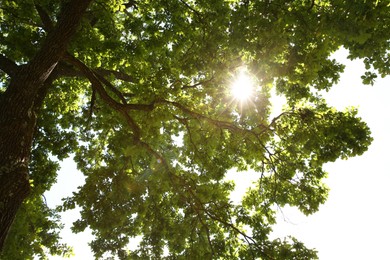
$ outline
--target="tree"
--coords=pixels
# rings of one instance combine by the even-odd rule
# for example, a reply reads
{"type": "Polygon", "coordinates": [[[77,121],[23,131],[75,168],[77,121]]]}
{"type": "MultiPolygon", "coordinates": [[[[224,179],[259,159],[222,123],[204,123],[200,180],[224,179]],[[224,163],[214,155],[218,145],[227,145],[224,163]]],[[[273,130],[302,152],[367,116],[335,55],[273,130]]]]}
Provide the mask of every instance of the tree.
{"type": "Polygon", "coordinates": [[[95,236],[90,245],[97,258],[109,255],[117,256],[121,259],[153,258],[208,259],[311,259],[316,257],[316,251],[308,248],[294,238],[275,240],[268,238],[275,220],[275,209],[286,205],[297,206],[304,214],[312,214],[326,200],[327,189],[321,181],[326,175],[322,168],[325,163],[362,154],[371,142],[369,127],[357,116],[357,110],[338,111],[328,106],[320,94],[338,81],[343,65],[328,57],[342,45],[350,51],[350,58],[364,58],[368,72],[361,77],[365,83],[372,83],[377,75],[389,75],[389,43],[390,5],[385,1],[282,1],[166,0],[162,1],[44,0],[11,1],[0,0],[0,77],[0,246],[3,258],[20,256],[24,259],[33,255],[68,254],[70,249],[59,243],[57,212],[46,207],[43,194],[55,182],[58,165],[54,158],[63,159],[72,154],[87,182],[71,197],[65,199],[59,211],[81,206],[81,219],[74,223],[73,231],[80,232],[89,226],[95,236]],[[238,205],[228,197],[235,185],[224,178],[227,171],[234,168],[240,171],[252,169],[258,173],[259,179],[238,205]],[[234,99],[230,93],[231,82],[244,68],[258,86],[247,102],[234,99]],[[288,100],[281,114],[270,119],[271,105],[269,99],[272,88],[288,100]],[[142,235],[142,241],[136,251],[127,250],[130,238],[142,235]]]}

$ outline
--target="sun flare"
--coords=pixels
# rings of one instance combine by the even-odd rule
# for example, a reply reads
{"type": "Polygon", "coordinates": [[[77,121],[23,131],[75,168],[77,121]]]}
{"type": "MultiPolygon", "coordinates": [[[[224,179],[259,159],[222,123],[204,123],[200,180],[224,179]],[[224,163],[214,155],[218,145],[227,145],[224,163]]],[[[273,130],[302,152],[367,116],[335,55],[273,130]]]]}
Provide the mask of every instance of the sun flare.
{"type": "Polygon", "coordinates": [[[234,81],[231,88],[231,92],[234,98],[242,102],[247,100],[251,97],[253,93],[254,83],[250,76],[244,71],[242,71],[237,77],[234,81]]]}

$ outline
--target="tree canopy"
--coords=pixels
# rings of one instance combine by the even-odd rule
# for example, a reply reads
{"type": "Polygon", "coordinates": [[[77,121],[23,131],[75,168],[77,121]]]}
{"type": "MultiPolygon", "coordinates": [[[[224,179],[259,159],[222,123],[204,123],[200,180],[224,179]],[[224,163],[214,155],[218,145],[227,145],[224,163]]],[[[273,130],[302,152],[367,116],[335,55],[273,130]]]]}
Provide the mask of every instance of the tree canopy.
{"type": "Polygon", "coordinates": [[[298,208],[305,214],[313,214],[326,199],[328,189],[322,182],[327,173],[322,169],[325,163],[362,154],[372,141],[369,128],[357,115],[357,109],[338,111],[328,105],[321,95],[337,82],[344,67],[329,56],[342,46],[350,51],[350,59],[363,58],[368,72],[361,76],[364,83],[372,84],[376,77],[389,75],[390,9],[389,1],[303,0],[196,0],[94,0],[30,0],[22,1],[0,0],[0,243],[3,259],[27,259],[37,255],[43,258],[51,254],[68,255],[71,249],[60,243],[58,211],[81,207],[81,218],[75,222],[72,230],[79,233],[89,227],[96,238],[89,244],[96,258],[115,256],[124,259],[316,259],[316,250],[307,248],[295,238],[271,239],[270,234],[276,221],[276,208],[290,205],[298,208]],[[85,176],[85,184],[56,209],[47,208],[43,194],[55,183],[60,160],[73,155],[79,169],[85,176]],[[240,203],[233,202],[230,195],[235,183],[224,178],[230,168],[245,173],[249,169],[256,171],[259,177],[254,186],[248,190],[240,203]],[[256,86],[246,101],[235,98],[231,91],[232,83],[242,70],[246,71],[256,86]],[[271,116],[272,106],[270,99],[272,90],[288,100],[280,114],[271,116]],[[138,248],[132,251],[127,248],[133,237],[143,237],[138,248]]]}

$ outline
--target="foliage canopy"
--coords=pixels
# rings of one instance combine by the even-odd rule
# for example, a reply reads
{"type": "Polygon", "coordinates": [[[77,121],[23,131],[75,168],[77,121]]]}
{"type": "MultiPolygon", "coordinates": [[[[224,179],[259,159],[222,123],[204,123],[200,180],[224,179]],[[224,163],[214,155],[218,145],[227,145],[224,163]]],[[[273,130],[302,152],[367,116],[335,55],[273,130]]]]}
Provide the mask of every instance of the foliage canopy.
{"type": "MultiPolygon", "coordinates": [[[[326,175],[322,167],[325,163],[362,154],[372,141],[368,127],[357,115],[357,110],[338,111],[327,105],[319,92],[329,90],[338,80],[344,66],[328,57],[342,46],[349,50],[351,59],[363,58],[367,68],[362,82],[371,84],[377,75],[389,75],[389,44],[390,6],[388,1],[304,0],[287,1],[275,0],[252,1],[248,0],[178,0],[148,1],[96,0],[91,3],[82,16],[78,29],[44,85],[45,91],[35,97],[43,100],[42,106],[35,108],[37,120],[34,132],[29,166],[31,191],[20,209],[3,250],[3,258],[19,255],[23,260],[34,255],[67,254],[70,249],[59,243],[57,213],[46,206],[42,195],[55,183],[58,166],[53,157],[60,159],[73,155],[87,182],[58,209],[65,210],[81,206],[81,219],[74,223],[73,231],[80,232],[89,227],[95,236],[90,245],[97,259],[111,254],[122,259],[251,259],[316,259],[316,251],[306,247],[296,239],[272,240],[269,235],[275,222],[276,206],[297,206],[304,214],[312,214],[327,198],[327,189],[321,181],[326,175]],[[239,204],[233,203],[229,195],[235,184],[225,180],[226,171],[234,168],[243,171],[253,168],[260,176],[239,204]],[[244,66],[258,86],[247,103],[236,101],[229,92],[235,75],[244,66]],[[288,100],[280,115],[271,118],[270,94],[273,89],[288,100]],[[131,237],[143,236],[137,251],[128,251],[127,246],[131,237]]],[[[18,67],[26,66],[45,45],[45,41],[60,23],[62,6],[71,1],[35,0],[18,1],[0,0],[0,92],[6,93],[18,67]]]]}

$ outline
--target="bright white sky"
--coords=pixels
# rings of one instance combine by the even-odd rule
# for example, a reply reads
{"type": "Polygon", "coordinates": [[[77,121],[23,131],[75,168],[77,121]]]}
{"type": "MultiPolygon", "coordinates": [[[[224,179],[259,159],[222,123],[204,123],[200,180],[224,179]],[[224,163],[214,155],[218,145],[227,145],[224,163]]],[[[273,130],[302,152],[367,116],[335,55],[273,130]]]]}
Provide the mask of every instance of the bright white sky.
{"type": "MultiPolygon", "coordinates": [[[[309,247],[318,249],[320,260],[352,259],[356,260],[377,259],[390,259],[390,251],[388,245],[390,230],[390,159],[388,151],[390,144],[390,77],[383,79],[379,78],[373,87],[362,85],[360,77],[364,72],[363,62],[356,60],[352,62],[346,59],[347,54],[346,50],[339,50],[334,57],[347,66],[339,84],[333,87],[326,97],[329,103],[339,109],[351,106],[359,107],[359,114],[370,127],[374,141],[367,152],[359,157],[352,158],[346,161],[340,160],[325,166],[330,175],[326,181],[331,190],[328,201],[324,204],[316,214],[306,217],[295,210],[290,208],[283,209],[273,235],[277,237],[283,237],[289,235],[295,236],[309,247]]],[[[54,206],[61,203],[61,198],[71,195],[83,182],[82,176],[70,158],[61,163],[62,167],[58,177],[58,182],[46,195],[49,206],[54,206]]],[[[80,234],[72,234],[70,230],[71,223],[79,217],[76,210],[62,214],[66,225],[62,234],[65,242],[74,247],[75,256],[71,259],[94,259],[87,244],[91,237],[87,232],[80,234]]],[[[251,179],[251,174],[240,173],[239,178],[242,182],[242,187],[247,186],[251,179]]],[[[56,256],[50,259],[61,259],[56,256]]],[[[238,190],[237,194],[243,192],[238,190]]]]}
{"type": "Polygon", "coordinates": [[[360,76],[364,73],[364,64],[360,61],[350,61],[344,58],[348,55],[346,51],[339,51],[336,58],[347,66],[338,85],[332,88],[330,92],[325,96],[330,104],[340,109],[350,106],[355,106],[359,108],[359,114],[370,127],[374,140],[366,153],[359,157],[355,157],[345,161],[341,160],[326,165],[329,176],[326,182],[330,188],[330,195],[327,202],[320,208],[319,212],[307,218],[297,214],[292,210],[287,210],[283,213],[290,223],[284,221],[280,218],[280,224],[276,230],[278,234],[291,234],[303,241],[309,247],[318,248],[320,260],[357,259],[390,259],[389,241],[390,227],[390,206],[389,202],[390,194],[390,159],[389,155],[390,135],[390,77],[378,79],[373,87],[361,84],[360,76]]]}

